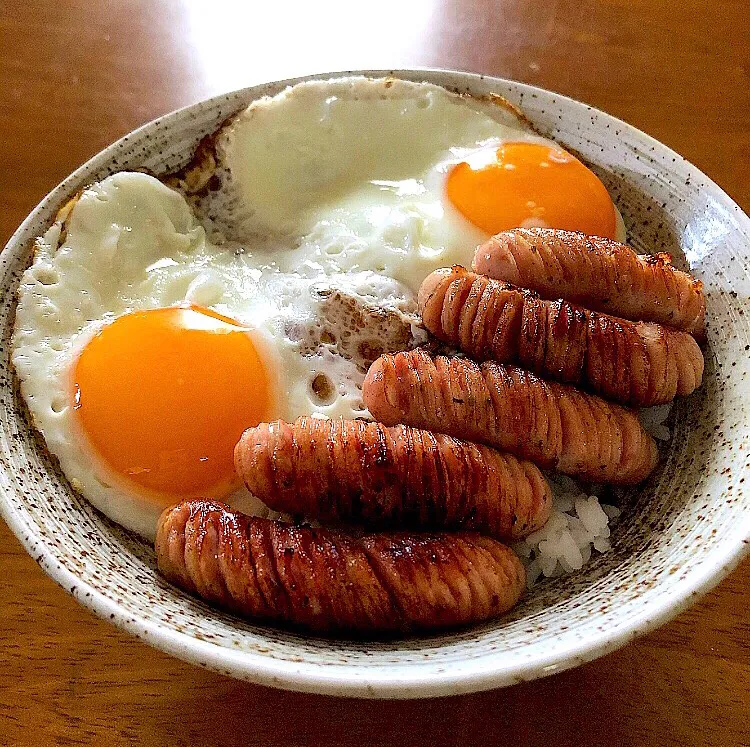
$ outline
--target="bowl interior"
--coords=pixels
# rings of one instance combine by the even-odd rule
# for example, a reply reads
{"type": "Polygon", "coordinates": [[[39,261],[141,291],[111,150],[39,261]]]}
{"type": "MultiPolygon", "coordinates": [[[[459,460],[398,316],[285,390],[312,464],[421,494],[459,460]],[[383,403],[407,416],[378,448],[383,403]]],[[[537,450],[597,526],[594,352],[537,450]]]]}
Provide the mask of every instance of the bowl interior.
{"type": "Polygon", "coordinates": [[[29,262],[33,239],[47,228],[55,212],[77,188],[115,171],[142,166],[160,174],[185,164],[201,137],[255,98],[280,91],[288,81],[260,86],[217,97],[154,121],[112,145],[72,175],[40,204],[9,242],[3,254],[0,293],[2,421],[0,431],[0,506],[9,524],[44,569],[87,606],[143,639],[193,662],[238,677],[267,684],[337,694],[408,696],[449,694],[512,683],[569,667],[612,649],[678,611],[738,563],[750,532],[750,494],[744,486],[750,464],[746,387],[750,344],[750,319],[744,315],[750,288],[750,220],[710,179],[666,147],[612,117],[561,96],[505,80],[443,71],[394,71],[398,77],[428,81],[477,95],[497,92],[521,107],[537,128],[580,154],[605,181],[624,217],[631,244],[642,251],[668,250],[706,284],[709,328],[704,387],[672,409],[670,426],[674,435],[655,476],[620,502],[623,512],[613,532],[611,552],[594,558],[577,574],[540,583],[509,616],[489,624],[454,633],[389,642],[327,640],[251,624],[212,609],[166,584],[156,572],[152,547],[105,519],[71,491],[28,424],[8,359],[15,295],[20,275],[29,262]]]}

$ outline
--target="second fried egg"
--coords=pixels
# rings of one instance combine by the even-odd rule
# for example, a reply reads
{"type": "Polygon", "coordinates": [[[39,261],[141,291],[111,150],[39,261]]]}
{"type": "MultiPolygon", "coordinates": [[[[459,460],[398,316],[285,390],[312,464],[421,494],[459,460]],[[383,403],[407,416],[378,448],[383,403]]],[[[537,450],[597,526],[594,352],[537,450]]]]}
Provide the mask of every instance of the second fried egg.
{"type": "Polygon", "coordinates": [[[355,77],[338,80],[306,82],[257,101],[228,124],[216,137],[219,188],[196,200],[199,213],[209,218],[220,232],[232,238],[286,251],[278,257],[279,267],[343,272],[365,268],[390,276],[416,292],[422,280],[434,267],[470,263],[473,248],[494,233],[510,228],[533,225],[594,233],[624,239],[624,225],[604,185],[590,169],[555,143],[536,134],[513,108],[457,95],[425,83],[355,77]]]}

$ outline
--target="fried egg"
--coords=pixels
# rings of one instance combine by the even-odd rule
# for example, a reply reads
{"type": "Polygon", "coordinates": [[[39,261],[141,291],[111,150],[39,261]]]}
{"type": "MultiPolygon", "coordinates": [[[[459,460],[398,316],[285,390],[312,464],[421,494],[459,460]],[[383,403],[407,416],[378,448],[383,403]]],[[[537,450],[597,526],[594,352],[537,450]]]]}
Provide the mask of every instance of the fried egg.
{"type": "MultiPolygon", "coordinates": [[[[113,520],[147,537],[152,537],[160,510],[183,497],[202,495],[217,497],[255,513],[262,509],[237,483],[232,462],[233,447],[245,427],[261,421],[316,413],[322,416],[356,417],[365,413],[360,397],[361,370],[315,338],[321,307],[336,284],[279,273],[245,253],[212,246],[183,197],[148,174],[122,172],[91,186],[78,198],[64,225],[57,222],[37,244],[34,262],[21,279],[12,358],[33,420],[73,486],[113,520]]],[[[396,308],[405,291],[388,279],[355,272],[337,285],[351,298],[396,308]]]]}
{"type": "Polygon", "coordinates": [[[240,510],[267,515],[268,510],[238,483],[232,464],[233,447],[244,428],[276,418],[291,420],[304,414],[326,417],[368,417],[359,390],[368,364],[381,352],[406,348],[425,339],[415,314],[415,294],[424,277],[439,266],[470,263],[475,246],[496,231],[516,225],[547,225],[620,235],[621,219],[599,179],[578,160],[531,130],[513,109],[454,95],[435,85],[353,78],[300,84],[252,104],[215,134],[211,175],[213,188],[193,195],[181,178],[158,179],[142,173],[117,173],[87,188],[37,242],[34,260],[20,284],[12,357],[33,421],[74,488],[111,519],[151,539],[161,510],[184,497],[221,498],[240,510]]]}
{"type": "Polygon", "coordinates": [[[305,82],[252,104],[217,135],[215,146],[220,187],[199,198],[195,207],[226,237],[286,250],[278,259],[279,267],[345,272],[364,267],[389,275],[416,292],[422,280],[434,267],[470,263],[474,247],[498,231],[523,225],[564,228],[624,239],[624,225],[603,184],[593,172],[555,143],[536,134],[517,112],[509,107],[456,95],[434,85],[354,77],[342,80],[305,82]]]}

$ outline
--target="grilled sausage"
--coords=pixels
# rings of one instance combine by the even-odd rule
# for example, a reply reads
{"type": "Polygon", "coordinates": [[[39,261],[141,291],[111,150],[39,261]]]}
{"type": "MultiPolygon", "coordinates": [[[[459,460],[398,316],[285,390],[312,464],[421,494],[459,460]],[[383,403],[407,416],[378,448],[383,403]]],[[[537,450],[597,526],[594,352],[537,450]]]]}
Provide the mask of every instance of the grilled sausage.
{"type": "Polygon", "coordinates": [[[488,362],[481,364],[465,359],[437,356],[433,358],[421,350],[382,356],[369,368],[363,387],[364,400],[373,417],[387,425],[403,423],[483,443],[515,454],[547,468],[595,482],[634,484],[644,479],[656,466],[658,455],[655,442],[645,431],[632,411],[559,383],[544,381],[533,374],[514,367],[488,362]]]}
{"type": "Polygon", "coordinates": [[[356,633],[397,633],[450,627],[485,620],[508,611],[518,600],[525,585],[525,570],[513,552],[499,542],[476,534],[374,534],[357,539],[335,530],[306,528],[239,514],[220,503],[195,499],[165,509],[159,520],[155,545],[159,570],[174,584],[218,606],[248,617],[288,623],[314,631],[356,633]]]}
{"type": "Polygon", "coordinates": [[[593,310],[611,313],[631,320],[656,322],[688,332],[699,339],[704,337],[705,300],[701,282],[673,267],[668,253],[640,256],[627,246],[608,239],[554,229],[515,229],[498,234],[477,248],[472,265],[476,272],[537,291],[545,299],[561,298],[579,303],[593,310]]]}
{"type": "Polygon", "coordinates": [[[519,539],[539,529],[548,519],[551,505],[551,490],[536,466],[493,449],[403,425],[388,428],[379,423],[336,419],[326,420],[304,417],[291,424],[279,421],[246,430],[234,451],[237,471],[251,492],[274,510],[330,521],[353,521],[376,527],[394,526],[417,529],[466,529],[504,538],[519,539]]]}
{"type": "Polygon", "coordinates": [[[439,339],[457,346],[475,359],[515,362],[541,375],[569,383],[583,385],[604,397],[635,406],[650,406],[669,402],[677,395],[686,396],[701,384],[704,362],[700,347],[691,335],[652,323],[634,322],[591,311],[564,301],[544,301],[537,294],[457,267],[437,270],[426,278],[419,291],[419,307],[425,327],[439,339]]]}

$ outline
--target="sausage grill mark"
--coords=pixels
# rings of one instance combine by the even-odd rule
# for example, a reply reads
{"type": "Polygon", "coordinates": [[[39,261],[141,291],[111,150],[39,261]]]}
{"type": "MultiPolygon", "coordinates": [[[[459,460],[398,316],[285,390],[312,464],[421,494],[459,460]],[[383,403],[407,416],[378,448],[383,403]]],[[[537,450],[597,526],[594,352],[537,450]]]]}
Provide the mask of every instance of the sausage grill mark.
{"type": "Polygon", "coordinates": [[[335,530],[306,528],[239,514],[215,501],[189,500],[165,510],[160,518],[155,545],[159,569],[170,582],[223,608],[255,618],[285,622],[317,632],[398,633],[457,626],[489,619],[509,610],[519,598],[525,585],[525,570],[513,552],[495,540],[475,534],[411,534],[400,532],[371,535],[356,539],[335,530]]]}
{"type": "Polygon", "coordinates": [[[542,527],[548,517],[551,504],[551,490],[536,466],[490,448],[403,425],[391,427],[364,421],[302,417],[293,423],[278,421],[246,430],[235,450],[237,472],[254,495],[275,510],[330,521],[354,521],[377,527],[442,528],[473,530],[498,537],[518,539],[542,527]],[[316,479],[309,477],[314,467],[316,479]]]}
{"type": "Polygon", "coordinates": [[[704,337],[705,300],[701,282],[672,266],[670,256],[665,253],[641,256],[625,245],[608,239],[554,229],[515,229],[498,234],[476,249],[472,268],[478,273],[536,291],[545,299],[563,298],[593,310],[611,313],[629,320],[655,322],[688,332],[700,340],[704,337]]]}
{"type": "Polygon", "coordinates": [[[538,374],[569,383],[585,386],[600,395],[629,405],[648,406],[669,402],[677,395],[687,395],[700,386],[704,362],[700,347],[691,335],[652,323],[634,322],[586,310],[562,300],[544,301],[532,292],[470,272],[458,266],[449,269],[437,270],[425,279],[419,292],[419,305],[425,327],[437,338],[456,346],[477,360],[517,363],[538,374]]]}
{"type": "Polygon", "coordinates": [[[633,484],[642,481],[655,467],[658,456],[655,442],[644,430],[634,412],[563,384],[547,382],[524,370],[491,362],[479,364],[463,358],[432,357],[422,350],[381,356],[371,367],[362,388],[365,402],[373,417],[387,425],[402,423],[481,443],[510,452],[539,465],[594,482],[633,484]]]}

